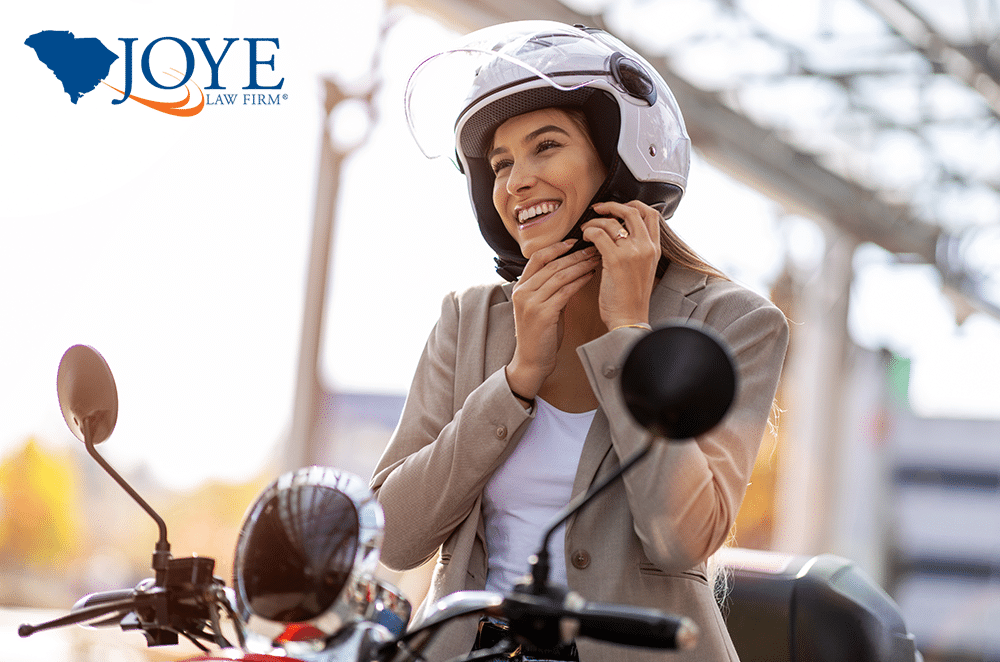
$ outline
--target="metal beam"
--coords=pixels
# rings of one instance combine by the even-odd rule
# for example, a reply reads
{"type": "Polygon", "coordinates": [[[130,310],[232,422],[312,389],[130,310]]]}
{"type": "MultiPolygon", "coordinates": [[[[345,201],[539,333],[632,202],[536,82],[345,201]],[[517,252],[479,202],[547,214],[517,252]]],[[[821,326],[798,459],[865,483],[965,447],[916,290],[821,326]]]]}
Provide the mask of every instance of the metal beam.
{"type": "Polygon", "coordinates": [[[287,468],[295,468],[314,463],[317,455],[317,409],[321,401],[323,389],[318,374],[319,358],[322,339],[335,221],[335,213],[339,191],[341,167],[347,155],[333,148],[329,124],[329,118],[335,106],[349,97],[333,81],[324,81],[324,120],[321,140],[312,236],[306,279],[306,287],[291,430],[283,456],[287,468]]]}
{"type": "Polygon", "coordinates": [[[929,263],[934,263],[939,232],[937,228],[917,219],[906,205],[889,203],[871,191],[826,169],[812,156],[784,142],[775,133],[724,106],[714,94],[698,89],[665,69],[664,62],[650,58],[668,83],[681,106],[694,147],[713,164],[782,204],[789,210],[829,222],[861,241],[870,241],[893,253],[914,255],[929,263]]]}
{"type": "Polygon", "coordinates": [[[938,33],[929,21],[903,0],[862,0],[882,17],[890,27],[912,47],[928,59],[981,95],[995,117],[1000,118],[1000,68],[990,61],[986,45],[972,46],[962,46],[954,44],[938,33]]]}

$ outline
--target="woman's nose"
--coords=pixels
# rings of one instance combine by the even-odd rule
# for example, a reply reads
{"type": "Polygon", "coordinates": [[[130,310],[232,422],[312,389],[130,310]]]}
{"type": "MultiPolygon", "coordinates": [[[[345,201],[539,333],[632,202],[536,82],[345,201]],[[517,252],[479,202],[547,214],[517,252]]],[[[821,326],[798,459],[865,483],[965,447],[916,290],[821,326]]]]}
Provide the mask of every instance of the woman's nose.
{"type": "Polygon", "coordinates": [[[530,188],[537,180],[537,175],[531,163],[522,160],[513,164],[507,180],[507,190],[510,195],[530,188]]]}

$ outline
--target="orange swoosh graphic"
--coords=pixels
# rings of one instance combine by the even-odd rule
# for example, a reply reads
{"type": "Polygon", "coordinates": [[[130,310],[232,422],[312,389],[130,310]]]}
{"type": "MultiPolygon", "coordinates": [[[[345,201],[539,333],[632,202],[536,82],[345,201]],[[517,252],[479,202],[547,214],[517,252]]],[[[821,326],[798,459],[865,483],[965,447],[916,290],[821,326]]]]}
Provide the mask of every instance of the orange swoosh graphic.
{"type": "MultiPolygon", "coordinates": [[[[183,100],[175,102],[156,101],[143,98],[130,94],[128,98],[155,110],[171,115],[185,117],[189,117],[198,114],[203,110],[205,103],[205,97],[203,92],[197,83],[192,82],[200,93],[201,99],[197,105],[189,108],[183,108],[191,100],[191,91],[186,83],[185,88],[186,95],[183,100]]],[[[107,86],[120,94],[124,94],[124,92],[103,81],[102,82],[107,86]]],[[[178,80],[181,80],[169,72],[162,72],[178,80]]]]}

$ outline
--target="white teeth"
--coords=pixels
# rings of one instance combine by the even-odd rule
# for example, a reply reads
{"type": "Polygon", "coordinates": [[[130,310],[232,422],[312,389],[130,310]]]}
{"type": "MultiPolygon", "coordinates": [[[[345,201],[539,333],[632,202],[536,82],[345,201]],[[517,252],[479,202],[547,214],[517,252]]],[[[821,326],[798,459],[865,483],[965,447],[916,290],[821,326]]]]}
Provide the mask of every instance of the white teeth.
{"type": "Polygon", "coordinates": [[[518,222],[522,224],[537,216],[554,212],[559,206],[559,204],[554,202],[544,202],[520,211],[518,215],[518,222]]]}

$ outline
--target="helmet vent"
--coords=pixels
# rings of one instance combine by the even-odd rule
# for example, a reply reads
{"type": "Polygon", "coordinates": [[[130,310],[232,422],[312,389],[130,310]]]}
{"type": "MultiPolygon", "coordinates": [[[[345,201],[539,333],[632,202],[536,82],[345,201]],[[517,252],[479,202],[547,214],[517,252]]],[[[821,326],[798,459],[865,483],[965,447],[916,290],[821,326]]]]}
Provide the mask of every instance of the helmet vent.
{"type": "Polygon", "coordinates": [[[610,66],[615,82],[626,92],[633,97],[645,100],[651,106],[656,102],[656,89],[650,76],[643,66],[633,59],[626,56],[620,52],[616,52],[611,57],[610,66]]]}

